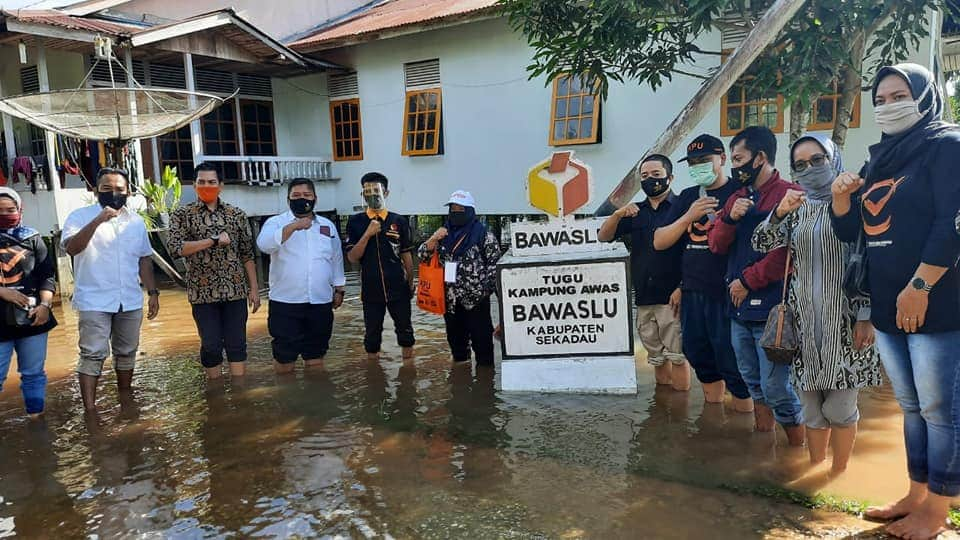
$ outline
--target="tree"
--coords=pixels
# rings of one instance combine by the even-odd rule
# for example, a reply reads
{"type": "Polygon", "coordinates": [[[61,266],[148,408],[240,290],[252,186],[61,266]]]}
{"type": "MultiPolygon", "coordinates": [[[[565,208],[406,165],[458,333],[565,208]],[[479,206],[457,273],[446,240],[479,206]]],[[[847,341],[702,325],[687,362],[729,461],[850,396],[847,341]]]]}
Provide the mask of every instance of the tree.
{"type": "MultiPolygon", "coordinates": [[[[687,67],[707,55],[720,55],[724,52],[704,50],[695,41],[709,30],[731,25],[750,30],[769,3],[741,0],[650,1],[646,0],[500,0],[514,28],[524,34],[535,52],[528,69],[532,78],[546,74],[548,82],[561,73],[580,73],[599,82],[597,91],[605,97],[611,81],[621,82],[631,79],[655,89],[678,74],[704,78],[687,67]]],[[[839,93],[833,140],[843,146],[853,105],[866,79],[880,66],[904,60],[927,33],[930,9],[947,8],[945,0],[916,0],[908,2],[889,0],[809,0],[752,66],[749,87],[762,91],[776,88],[791,107],[791,136],[796,137],[805,129],[808,113],[817,96],[839,93]],[[875,58],[869,69],[864,70],[864,57],[875,58]]]]}

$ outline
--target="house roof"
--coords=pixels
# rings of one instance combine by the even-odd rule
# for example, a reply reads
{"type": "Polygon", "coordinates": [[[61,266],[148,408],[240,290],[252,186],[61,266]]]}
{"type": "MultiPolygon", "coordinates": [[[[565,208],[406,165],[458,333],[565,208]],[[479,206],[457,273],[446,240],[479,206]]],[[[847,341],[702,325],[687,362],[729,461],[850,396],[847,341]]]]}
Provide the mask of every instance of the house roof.
{"type": "Polygon", "coordinates": [[[291,48],[304,52],[333,48],[354,42],[387,37],[395,32],[400,32],[424,25],[431,25],[458,20],[466,20],[494,10],[498,0],[386,0],[342,22],[335,23],[319,30],[290,44],[291,48]]]}
{"type": "Polygon", "coordinates": [[[18,10],[14,11],[0,11],[10,31],[17,31],[9,26],[34,25],[50,26],[68,30],[107,34],[117,37],[131,36],[144,28],[140,26],[130,25],[96,19],[79,17],[66,14],[57,10],[18,10]]]}
{"type": "Polygon", "coordinates": [[[254,71],[277,76],[297,75],[307,71],[321,69],[343,69],[335,64],[305,57],[257,28],[238,15],[231,9],[222,9],[167,24],[152,26],[118,23],[100,18],[75,16],[56,10],[34,10],[0,11],[0,34],[7,32],[21,34],[28,40],[40,40],[47,47],[74,50],[87,48],[97,35],[111,36],[118,42],[129,42],[134,48],[133,55],[138,56],[148,54],[153,59],[160,59],[165,54],[174,58],[186,52],[209,57],[209,61],[197,58],[198,65],[208,62],[223,64],[229,63],[239,71],[254,71]]]}

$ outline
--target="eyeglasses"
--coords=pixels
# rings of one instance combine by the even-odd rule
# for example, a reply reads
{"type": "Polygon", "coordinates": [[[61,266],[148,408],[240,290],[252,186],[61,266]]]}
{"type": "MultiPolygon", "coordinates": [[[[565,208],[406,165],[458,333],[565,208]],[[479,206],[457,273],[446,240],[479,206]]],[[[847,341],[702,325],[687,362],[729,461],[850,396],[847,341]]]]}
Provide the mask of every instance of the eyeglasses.
{"type": "Polygon", "coordinates": [[[808,160],[800,160],[794,161],[791,165],[792,170],[795,172],[802,172],[810,167],[817,167],[823,165],[827,160],[827,156],[824,154],[815,154],[808,160]]]}

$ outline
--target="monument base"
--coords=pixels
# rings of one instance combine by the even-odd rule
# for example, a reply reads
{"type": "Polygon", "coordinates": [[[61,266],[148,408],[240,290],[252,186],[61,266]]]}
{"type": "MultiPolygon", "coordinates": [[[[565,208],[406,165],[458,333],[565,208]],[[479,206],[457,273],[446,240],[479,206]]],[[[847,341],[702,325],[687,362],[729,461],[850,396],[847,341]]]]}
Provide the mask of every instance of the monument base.
{"type": "Polygon", "coordinates": [[[512,360],[503,360],[500,367],[501,375],[501,390],[506,391],[522,392],[616,394],[636,394],[638,390],[635,357],[624,356],[570,358],[531,358],[512,360]]]}

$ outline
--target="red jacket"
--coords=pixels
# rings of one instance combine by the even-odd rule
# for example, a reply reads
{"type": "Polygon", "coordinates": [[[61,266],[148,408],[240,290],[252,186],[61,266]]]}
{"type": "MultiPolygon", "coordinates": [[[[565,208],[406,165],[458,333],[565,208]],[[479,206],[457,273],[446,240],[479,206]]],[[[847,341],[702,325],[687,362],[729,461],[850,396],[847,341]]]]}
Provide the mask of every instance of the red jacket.
{"type": "Polygon", "coordinates": [[[708,243],[712,252],[722,255],[728,255],[727,284],[738,278],[751,293],[741,310],[735,314],[743,320],[765,320],[767,311],[779,301],[780,293],[779,287],[783,279],[786,262],[786,248],[779,248],[767,253],[759,253],[752,248],[751,241],[755,229],[776,208],[788,189],[801,189],[799,185],[783,180],[776,170],[770,179],[757,189],[750,186],[741,188],[730,197],[722,210],[718,212],[714,227],[708,232],[708,243]],[[734,203],[742,198],[749,198],[754,201],[754,205],[739,222],[730,220],[729,215],[734,203]]]}

